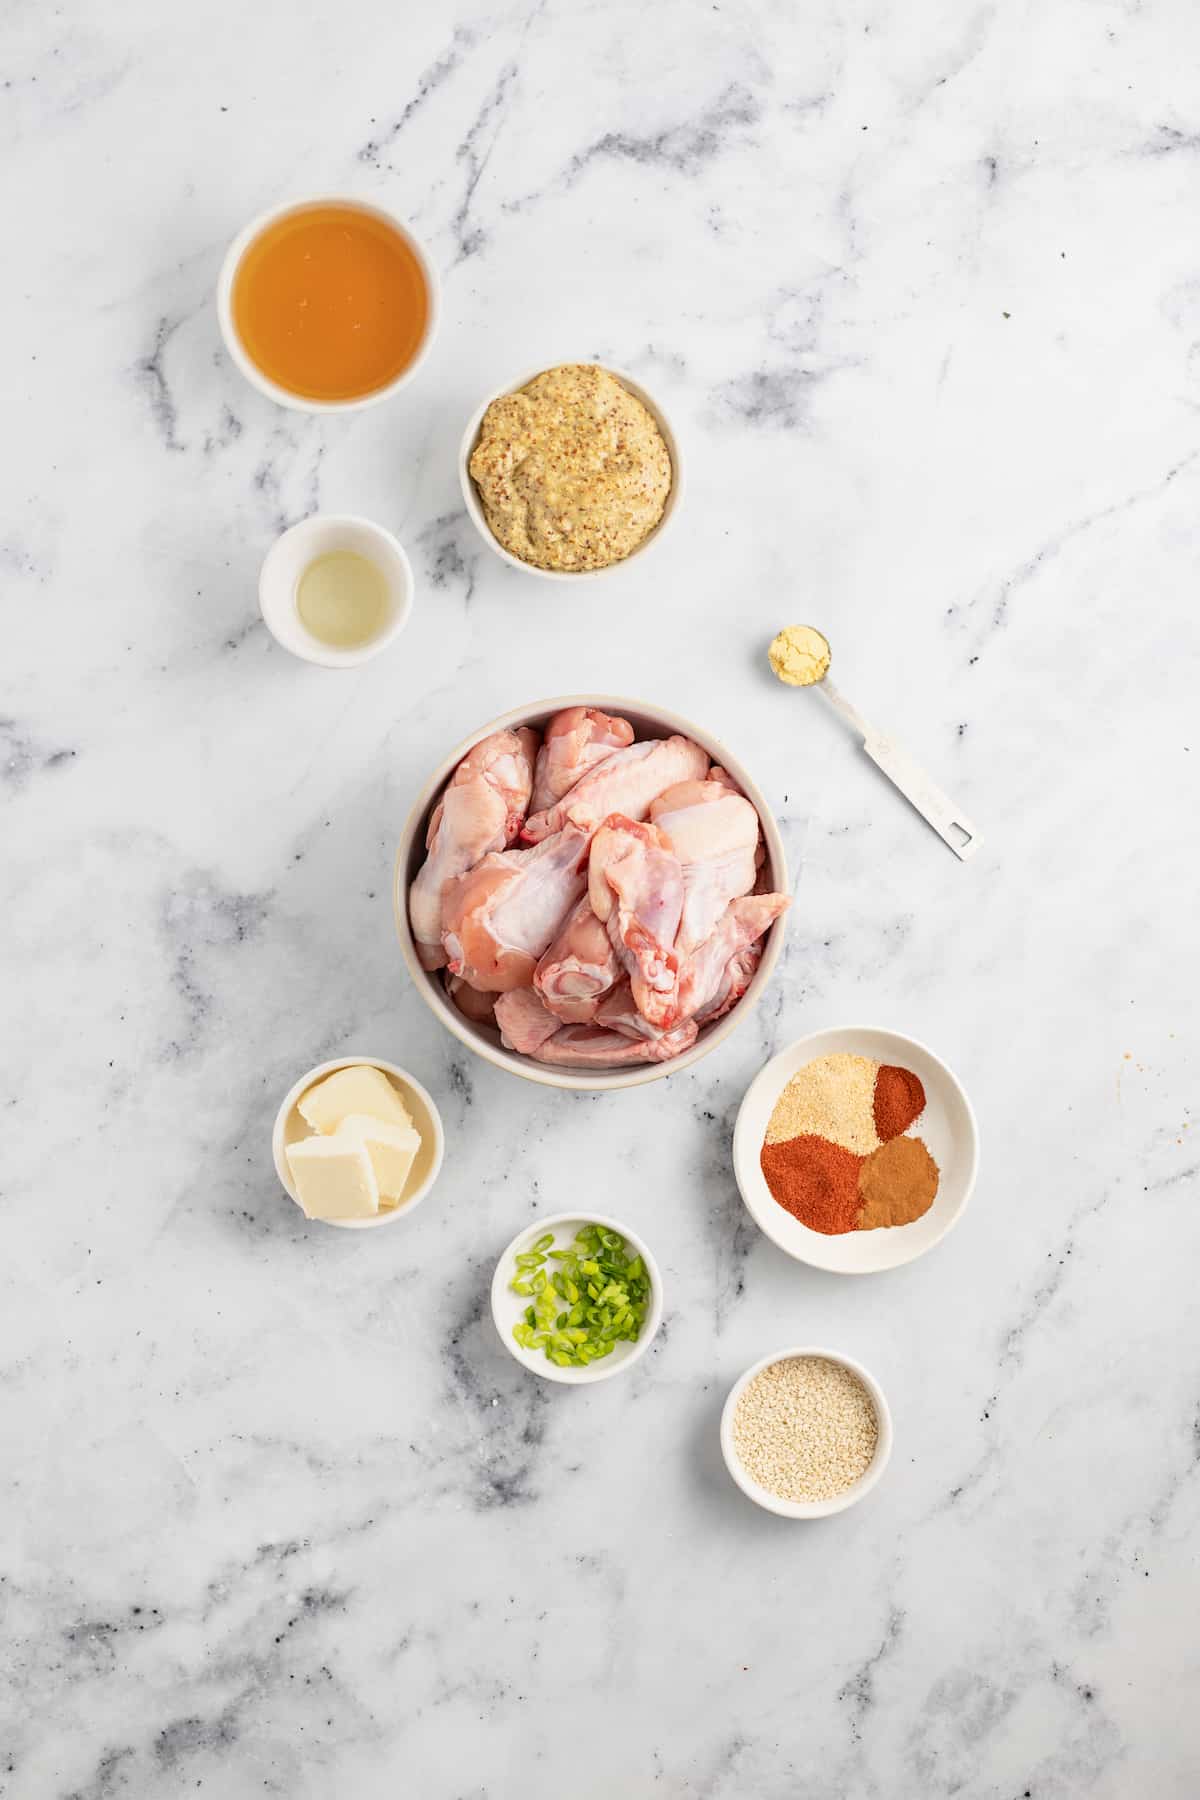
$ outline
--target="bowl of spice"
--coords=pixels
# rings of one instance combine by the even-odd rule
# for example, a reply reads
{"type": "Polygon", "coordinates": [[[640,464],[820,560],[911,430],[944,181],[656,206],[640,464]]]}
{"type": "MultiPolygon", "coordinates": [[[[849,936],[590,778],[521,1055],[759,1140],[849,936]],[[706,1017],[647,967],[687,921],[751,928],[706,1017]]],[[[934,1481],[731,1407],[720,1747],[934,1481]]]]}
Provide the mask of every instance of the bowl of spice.
{"type": "Polygon", "coordinates": [[[748,1497],[767,1510],[792,1518],[818,1518],[842,1511],[864,1497],[878,1483],[890,1456],[893,1438],[891,1417],[883,1391],[868,1371],[853,1359],[825,1349],[802,1347],[779,1350],[755,1363],[735,1382],[723,1410],[720,1430],[722,1453],[732,1478],[748,1497]]]}
{"type": "Polygon", "coordinates": [[[850,1027],[815,1033],[789,1046],[763,1068],[746,1093],[735,1126],[733,1152],[735,1174],[744,1203],[764,1233],[796,1260],[837,1273],[873,1273],[910,1262],[938,1243],[962,1216],[976,1180],[979,1134],[970,1101],[954,1073],[923,1044],[897,1033],[873,1027],[850,1027]]]}
{"type": "Polygon", "coordinates": [[[661,1275],[649,1247],[624,1224],[604,1216],[565,1213],[532,1223],[512,1240],[497,1263],[491,1287],[491,1306],[496,1329],[509,1352],[528,1370],[547,1379],[573,1385],[590,1384],[625,1371],[645,1353],[658,1330],[664,1310],[661,1275]]]}

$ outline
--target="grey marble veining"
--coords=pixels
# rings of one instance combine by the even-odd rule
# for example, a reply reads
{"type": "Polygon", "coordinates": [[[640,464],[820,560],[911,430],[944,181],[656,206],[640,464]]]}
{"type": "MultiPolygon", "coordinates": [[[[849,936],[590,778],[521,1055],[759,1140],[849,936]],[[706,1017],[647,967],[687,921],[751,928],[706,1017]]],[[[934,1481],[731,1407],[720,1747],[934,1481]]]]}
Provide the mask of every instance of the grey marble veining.
{"type": "Polygon", "coordinates": [[[5,1132],[1,1314],[0,1791],[16,1800],[111,1800],[166,1795],[759,1800],[1190,1800],[1200,1787],[1195,1601],[1200,1425],[1195,1033],[1200,499],[1200,27],[1180,1],[995,5],[507,5],[163,8],[8,8],[1,115],[10,207],[0,578],[9,630],[0,678],[5,1132]],[[508,705],[578,688],[641,694],[706,722],[750,764],[778,812],[798,879],[786,955],[768,998],[724,1048],[668,1084],[605,1098],[556,1094],[501,1077],[440,1032],[405,982],[390,920],[390,861],[412,793],[446,746],[508,705]],[[846,1282],[792,1265],[752,1228],[732,1184],[728,1141],[740,1096],[764,1058],[803,1031],[861,1019],[925,1038],[964,1075],[983,1123],[984,1174],[960,1230],[924,1261],[882,1277],[846,1282]],[[221,350],[211,297],[224,246],[250,215],[289,195],[343,190],[386,199],[428,242],[444,276],[445,320],[432,364],[397,402],[348,420],[281,413],[245,385],[221,350]],[[689,498],[661,552],[578,598],[502,566],[461,512],[453,454],[478,397],[513,374],[577,355],[610,359],[662,395],[688,451],[689,498]],[[486,1294],[494,1257],[523,1220],[571,1201],[615,1210],[648,1236],[668,1281],[664,1332],[630,1377],[581,1393],[533,1383],[494,1340],[486,1294]],[[308,1227],[276,1187],[267,1138],[278,1097],[305,1066],[349,1050],[395,1058],[432,1087],[450,1135],[444,1178],[412,1224],[365,1237],[308,1227]],[[723,1393],[750,1359],[802,1339],[861,1356],[889,1391],[898,1439],[888,1478],[862,1508],[810,1528],[759,1515],[726,1479],[715,1434],[723,1393]],[[255,607],[256,568],[276,533],[316,508],[364,511],[399,532],[419,577],[415,619],[395,652],[351,676],[301,666],[272,644],[255,607]],[[844,687],[962,802],[988,842],[960,868],[813,699],[771,683],[764,645],[791,618],[825,628],[844,687]]]}

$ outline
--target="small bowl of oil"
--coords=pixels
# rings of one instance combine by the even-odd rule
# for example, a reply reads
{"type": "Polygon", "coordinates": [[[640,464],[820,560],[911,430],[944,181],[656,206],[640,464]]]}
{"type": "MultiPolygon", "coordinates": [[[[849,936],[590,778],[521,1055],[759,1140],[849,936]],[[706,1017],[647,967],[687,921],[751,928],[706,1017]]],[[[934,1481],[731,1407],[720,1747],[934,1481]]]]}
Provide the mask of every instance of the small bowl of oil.
{"type": "Polygon", "coordinates": [[[271,547],[260,570],[259,599],[264,622],[278,643],[294,655],[323,667],[344,668],[359,666],[393,642],[405,627],[412,609],[413,577],[406,553],[393,535],[372,521],[358,516],[315,514],[288,529],[271,547]]]}

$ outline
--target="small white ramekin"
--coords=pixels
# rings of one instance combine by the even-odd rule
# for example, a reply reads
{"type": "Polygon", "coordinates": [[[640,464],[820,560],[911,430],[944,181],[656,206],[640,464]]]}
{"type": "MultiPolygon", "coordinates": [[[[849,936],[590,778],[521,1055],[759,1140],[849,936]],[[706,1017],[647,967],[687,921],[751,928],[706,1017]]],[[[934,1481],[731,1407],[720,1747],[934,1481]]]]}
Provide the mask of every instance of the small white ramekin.
{"type": "Polygon", "coordinates": [[[644,1241],[623,1222],[598,1214],[569,1212],[533,1221],[510,1242],[497,1263],[491,1286],[491,1309],[496,1329],[508,1352],[528,1371],[546,1379],[570,1385],[590,1385],[627,1371],[648,1349],[659,1328],[663,1314],[663,1286],[658,1264],[644,1241]],[[564,1367],[551,1362],[542,1350],[527,1350],[512,1337],[512,1329],[524,1315],[529,1301],[511,1290],[516,1256],[548,1231],[556,1232],[556,1247],[566,1248],[583,1225],[594,1225],[620,1234],[629,1248],[641,1257],[650,1277],[650,1305],[637,1340],[621,1342],[604,1360],[581,1367],[564,1367]]]}
{"type": "Polygon", "coordinates": [[[332,1220],[311,1220],[313,1224],[331,1225],[350,1230],[372,1229],[408,1217],[429,1193],[437,1179],[443,1162],[445,1143],[441,1115],[429,1092],[406,1070],[381,1058],[358,1055],[328,1061],[310,1070],[288,1091],[276,1115],[272,1139],[273,1162],[281,1184],[298,1209],[300,1205],[285,1155],[287,1145],[313,1134],[296,1109],[298,1101],[316,1082],[341,1069],[362,1065],[379,1069],[398,1082],[423,1143],[412,1172],[420,1177],[411,1193],[405,1196],[399,1206],[366,1219],[332,1220]]]}
{"type": "Polygon", "coordinates": [[[414,582],[410,562],[396,537],[365,517],[315,514],[288,529],[274,543],[262,564],[259,580],[259,606],[268,629],[282,647],[308,662],[331,668],[356,668],[395,641],[411,615],[414,582]],[[388,615],[382,630],[364,644],[349,648],[336,648],[317,639],[301,621],[297,604],[297,588],[303,572],[317,557],[339,550],[355,551],[379,567],[386,583],[388,615]]]}
{"type": "Polygon", "coordinates": [[[792,1519],[816,1519],[840,1512],[859,1502],[878,1483],[890,1458],[893,1442],[893,1426],[887,1402],[880,1385],[864,1366],[846,1355],[820,1347],[791,1347],[775,1351],[748,1368],[733,1385],[723,1408],[720,1425],[720,1440],[723,1457],[732,1479],[750,1499],[766,1510],[792,1519]],[[824,1501],[798,1502],[781,1498],[759,1484],[746,1470],[738,1455],[733,1437],[733,1416],[743,1391],[756,1376],[773,1363],[800,1358],[821,1358],[849,1370],[864,1384],[875,1410],[878,1424],[878,1441],[873,1459],[861,1477],[837,1496],[824,1501]]]}
{"type": "Polygon", "coordinates": [[[263,394],[285,408],[308,413],[343,413],[361,410],[391,397],[414,378],[428,357],[440,321],[441,301],[438,274],[426,249],[399,217],[387,208],[355,197],[333,194],[286,202],[257,216],[232,240],[223,262],[217,284],[217,309],[221,334],[228,352],[243,375],[263,394]],[[323,400],[302,396],[273,382],[253,361],[241,341],[233,315],[232,296],[238,266],[251,244],[269,227],[291,214],[322,206],[348,207],[382,220],[407,243],[419,265],[426,284],[428,307],[425,331],[412,359],[391,381],[365,395],[346,400],[323,400]]]}
{"type": "Polygon", "coordinates": [[[683,493],[684,477],[677,436],[661,404],[631,376],[608,365],[591,363],[614,377],[647,408],[664,438],[672,464],[672,482],[662,516],[641,544],[626,557],[602,569],[583,571],[544,570],[515,556],[501,545],[489,526],[469,468],[470,458],[477,443],[484,414],[495,399],[519,390],[548,368],[565,366],[559,363],[533,370],[491,392],[473,414],[464,433],[459,450],[459,478],[467,514],[484,541],[499,558],[518,570],[545,579],[561,582],[578,582],[609,576],[629,566],[658,543],[679,508],[683,493]]]}

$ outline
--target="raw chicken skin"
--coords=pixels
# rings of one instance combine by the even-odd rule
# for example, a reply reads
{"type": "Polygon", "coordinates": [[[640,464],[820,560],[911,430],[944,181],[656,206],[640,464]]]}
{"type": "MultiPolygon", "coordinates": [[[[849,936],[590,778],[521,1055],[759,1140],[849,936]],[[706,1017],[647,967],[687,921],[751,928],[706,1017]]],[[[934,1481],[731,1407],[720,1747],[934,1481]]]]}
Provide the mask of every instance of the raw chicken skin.
{"type": "Polygon", "coordinates": [[[731,901],[722,919],[710,937],[683,962],[678,977],[677,1005],[673,1021],[693,1018],[720,1002],[722,986],[731,961],[759,939],[790,904],[789,898],[783,894],[747,895],[731,901]]]}
{"type": "Polygon", "coordinates": [[[690,1048],[699,1033],[694,1021],[655,1040],[634,1039],[591,1025],[563,1025],[533,1052],[536,1061],[568,1067],[598,1068],[668,1061],[690,1048]]]}
{"type": "Polygon", "coordinates": [[[683,906],[683,876],[679,861],[664,834],[655,826],[613,814],[592,839],[588,878],[589,899],[596,916],[605,924],[616,954],[629,975],[634,1002],[651,1026],[665,1030],[679,1021],[676,1009],[679,962],[674,949],[683,906]]]}
{"type": "Polygon", "coordinates": [[[634,1001],[630,980],[626,975],[599,1004],[595,1019],[596,1024],[618,1032],[627,1037],[655,1041],[666,1034],[649,1023],[638,1009],[634,1001]]]}
{"type": "Polygon", "coordinates": [[[547,1010],[534,988],[520,987],[501,994],[495,999],[495,1014],[504,1046],[526,1056],[535,1054],[541,1045],[559,1029],[562,1021],[547,1010]]]}
{"type": "Polygon", "coordinates": [[[665,834],[682,865],[684,886],[683,914],[675,949],[682,958],[708,939],[732,899],[749,893],[755,884],[760,825],[754,806],[728,784],[723,771],[716,771],[708,780],[683,782],[661,794],[651,805],[650,818],[665,834]]]}
{"type": "Polygon", "coordinates": [[[535,842],[571,823],[591,835],[610,814],[617,813],[636,821],[644,820],[654,799],[674,784],[693,779],[703,779],[709,768],[708,755],[693,741],[678,735],[665,739],[646,740],[613,752],[575,784],[564,797],[544,812],[531,812],[525,826],[523,837],[535,842]]]}
{"type": "Polygon", "coordinates": [[[438,969],[447,961],[442,942],[443,899],[448,884],[475,866],[487,853],[502,850],[519,835],[530,799],[538,737],[530,728],[493,733],[472,748],[459,764],[431,818],[426,836],[427,859],[410,887],[409,916],[419,958],[426,969],[438,969]]]}
{"type": "Polygon", "coordinates": [[[541,959],[534,977],[534,985],[548,1009],[564,1023],[587,1023],[595,1017],[598,1004],[620,978],[620,967],[605,926],[596,916],[585,893],[541,959]]]}
{"type": "Polygon", "coordinates": [[[495,1021],[494,1014],[494,995],[477,991],[459,976],[447,974],[446,987],[452,1003],[461,1014],[473,1023],[493,1025],[495,1021]]]}
{"type": "Polygon", "coordinates": [[[726,1014],[745,992],[756,971],[762,955],[761,940],[735,953],[727,964],[715,994],[695,1017],[699,1025],[713,1023],[726,1014]]]}
{"type": "Polygon", "coordinates": [[[587,836],[571,827],[530,848],[489,854],[473,869],[458,878],[445,892],[443,911],[443,940],[452,974],[463,976],[474,988],[494,993],[531,985],[537,963],[586,886],[587,836]]]}
{"type": "Polygon", "coordinates": [[[536,813],[549,809],[569,791],[590,768],[616,751],[633,744],[633,726],[625,719],[581,706],[566,709],[555,715],[547,726],[542,747],[538,754],[529,811],[536,813]]]}

